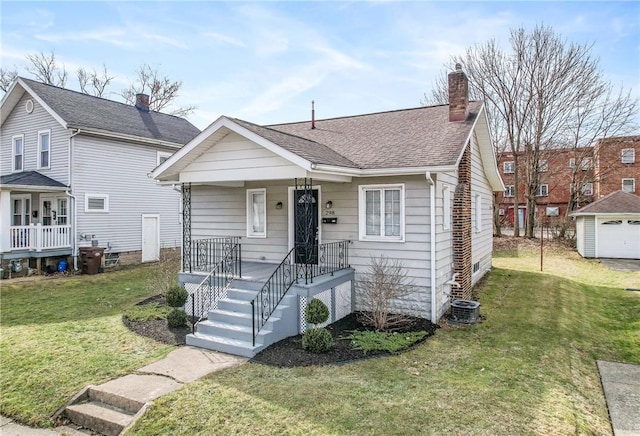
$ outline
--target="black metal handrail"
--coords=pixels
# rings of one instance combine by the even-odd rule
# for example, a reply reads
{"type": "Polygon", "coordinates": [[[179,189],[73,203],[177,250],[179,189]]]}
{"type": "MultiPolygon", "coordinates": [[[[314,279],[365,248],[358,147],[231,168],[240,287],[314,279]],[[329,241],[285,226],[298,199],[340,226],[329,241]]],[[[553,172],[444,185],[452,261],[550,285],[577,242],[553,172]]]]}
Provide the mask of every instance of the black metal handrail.
{"type": "Polygon", "coordinates": [[[240,244],[237,242],[227,246],[227,251],[223,254],[221,259],[217,264],[198,286],[194,292],[189,295],[191,306],[191,312],[192,332],[195,333],[197,323],[207,316],[210,310],[215,309],[219,300],[226,297],[226,293],[232,281],[237,277],[241,277],[241,261],[240,244]]]}
{"type": "Polygon", "coordinates": [[[321,245],[296,244],[287,254],[263,286],[256,297],[251,301],[252,315],[253,346],[255,346],[256,337],[293,284],[304,278],[306,284],[313,283],[314,278],[323,275],[330,274],[349,267],[348,256],[348,248],[350,241],[340,241],[321,245]]]}
{"type": "Polygon", "coordinates": [[[237,246],[240,242],[241,237],[215,237],[217,238],[198,239],[191,241],[191,253],[190,251],[192,269],[196,271],[211,271],[221,261],[231,248],[237,246]]]}

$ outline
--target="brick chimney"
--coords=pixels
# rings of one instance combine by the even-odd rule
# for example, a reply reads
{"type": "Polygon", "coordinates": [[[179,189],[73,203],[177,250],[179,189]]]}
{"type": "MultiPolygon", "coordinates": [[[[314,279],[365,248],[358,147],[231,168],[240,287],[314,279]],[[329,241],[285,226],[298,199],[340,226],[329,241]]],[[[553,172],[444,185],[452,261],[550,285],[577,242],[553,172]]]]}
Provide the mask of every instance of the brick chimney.
{"type": "Polygon", "coordinates": [[[466,121],[469,111],[468,79],[466,75],[462,70],[461,64],[457,63],[454,72],[449,73],[448,78],[449,110],[449,121],[451,122],[466,121]]]}
{"type": "Polygon", "coordinates": [[[135,107],[139,110],[143,112],[149,112],[150,98],[149,94],[139,93],[137,94],[136,95],[136,100],[135,107]]]}

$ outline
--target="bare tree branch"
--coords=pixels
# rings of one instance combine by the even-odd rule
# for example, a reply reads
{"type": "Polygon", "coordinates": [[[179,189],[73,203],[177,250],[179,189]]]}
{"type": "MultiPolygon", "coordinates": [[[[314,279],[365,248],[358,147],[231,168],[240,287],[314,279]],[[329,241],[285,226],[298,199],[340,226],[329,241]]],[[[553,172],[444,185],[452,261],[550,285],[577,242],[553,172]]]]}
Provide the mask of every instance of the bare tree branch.
{"type": "Polygon", "coordinates": [[[99,97],[103,96],[107,87],[116,76],[110,76],[105,65],[103,65],[103,69],[100,76],[95,69],[90,73],[82,67],[77,70],[77,77],[81,91],[86,94],[90,94],[99,97]]]}
{"type": "Polygon", "coordinates": [[[0,68],[0,88],[3,92],[7,92],[9,88],[18,75],[17,68],[16,70],[15,66],[13,70],[9,70],[4,68],[0,68]]]}
{"type": "Polygon", "coordinates": [[[34,55],[25,55],[30,64],[25,67],[26,71],[33,75],[35,79],[46,84],[62,87],[65,87],[68,78],[68,74],[64,66],[58,66],[55,56],[55,52],[52,50],[49,55],[45,55],[42,51],[34,55]]]}

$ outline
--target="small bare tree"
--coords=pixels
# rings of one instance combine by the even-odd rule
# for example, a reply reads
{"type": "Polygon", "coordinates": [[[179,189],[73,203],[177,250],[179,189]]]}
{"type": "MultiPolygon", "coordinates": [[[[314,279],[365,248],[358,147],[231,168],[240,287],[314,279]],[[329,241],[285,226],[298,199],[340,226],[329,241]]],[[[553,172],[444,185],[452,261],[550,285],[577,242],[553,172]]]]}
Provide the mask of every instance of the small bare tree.
{"type": "Polygon", "coordinates": [[[408,280],[407,274],[401,261],[395,259],[391,260],[384,256],[371,258],[368,269],[356,283],[358,297],[362,299],[362,306],[368,310],[359,314],[359,319],[363,324],[373,326],[376,330],[387,331],[399,327],[407,322],[409,316],[393,313],[393,302],[414,292],[413,282],[408,280]]]}
{"type": "MultiPolygon", "coordinates": [[[[122,91],[121,95],[128,104],[135,104],[136,100],[136,94],[143,93],[149,94],[150,98],[150,109],[156,111],[160,111],[171,106],[175,101],[182,86],[182,81],[174,81],[163,75],[158,68],[153,68],[146,63],[138,68],[136,81],[127,88],[122,91]]],[[[177,116],[187,116],[195,110],[195,106],[190,105],[173,109],[170,113],[177,116]]]]}
{"type": "Polygon", "coordinates": [[[25,67],[25,70],[34,76],[36,80],[49,85],[65,87],[68,78],[68,74],[63,64],[61,68],[57,63],[54,50],[52,50],[48,56],[42,52],[32,55],[25,55],[30,64],[25,67]]]}
{"type": "Polygon", "coordinates": [[[18,75],[17,69],[14,66],[14,70],[9,70],[4,68],[0,68],[0,88],[3,92],[7,92],[9,88],[15,79],[18,75]]]}
{"type": "Polygon", "coordinates": [[[81,67],[77,71],[77,77],[81,92],[99,97],[103,96],[107,87],[116,76],[109,76],[105,65],[103,65],[103,70],[99,75],[95,69],[91,72],[81,67]]]}
{"type": "Polygon", "coordinates": [[[177,274],[180,269],[181,253],[180,248],[170,247],[172,248],[164,248],[160,250],[159,260],[153,267],[153,272],[149,284],[149,290],[157,293],[158,294],[165,294],[170,288],[176,284],[176,280],[177,274]]]}

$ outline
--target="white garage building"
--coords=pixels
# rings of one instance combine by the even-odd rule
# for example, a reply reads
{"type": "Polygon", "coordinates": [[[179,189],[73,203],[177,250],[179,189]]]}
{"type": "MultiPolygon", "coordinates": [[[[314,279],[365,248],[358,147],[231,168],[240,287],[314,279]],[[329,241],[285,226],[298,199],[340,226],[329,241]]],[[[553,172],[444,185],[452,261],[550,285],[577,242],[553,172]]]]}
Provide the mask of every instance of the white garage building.
{"type": "Polygon", "coordinates": [[[633,194],[621,191],[616,191],[570,214],[576,218],[576,230],[577,250],[581,256],[589,258],[617,258],[640,259],[640,197],[633,194]]]}

